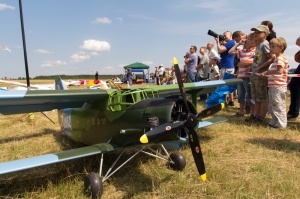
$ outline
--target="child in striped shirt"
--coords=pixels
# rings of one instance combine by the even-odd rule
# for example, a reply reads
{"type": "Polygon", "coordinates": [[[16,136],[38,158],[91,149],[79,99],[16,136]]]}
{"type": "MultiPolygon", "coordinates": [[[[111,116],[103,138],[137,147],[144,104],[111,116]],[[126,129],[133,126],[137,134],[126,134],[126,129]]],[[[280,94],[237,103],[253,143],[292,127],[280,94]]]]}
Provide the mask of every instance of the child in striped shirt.
{"type": "Polygon", "coordinates": [[[269,42],[270,49],[270,53],[275,54],[276,58],[271,65],[268,71],[264,72],[260,75],[268,77],[268,95],[269,103],[268,110],[272,117],[268,125],[273,128],[284,128],[287,126],[286,103],[287,81],[288,64],[288,60],[284,53],[287,46],[286,40],[280,37],[278,38],[274,38],[269,42]]]}
{"type": "Polygon", "coordinates": [[[237,43],[229,50],[229,54],[231,54],[235,55],[239,58],[237,78],[239,78],[243,79],[243,82],[242,82],[237,85],[238,95],[238,101],[240,105],[239,112],[236,113],[236,116],[244,116],[245,108],[247,103],[250,107],[250,114],[254,114],[254,105],[250,103],[251,97],[250,84],[249,86],[250,80],[250,71],[254,56],[255,56],[256,44],[255,40],[254,39],[254,33],[250,33],[247,37],[247,39],[243,39],[239,42],[237,43]],[[238,47],[242,45],[244,45],[244,47],[240,49],[238,47]]]}

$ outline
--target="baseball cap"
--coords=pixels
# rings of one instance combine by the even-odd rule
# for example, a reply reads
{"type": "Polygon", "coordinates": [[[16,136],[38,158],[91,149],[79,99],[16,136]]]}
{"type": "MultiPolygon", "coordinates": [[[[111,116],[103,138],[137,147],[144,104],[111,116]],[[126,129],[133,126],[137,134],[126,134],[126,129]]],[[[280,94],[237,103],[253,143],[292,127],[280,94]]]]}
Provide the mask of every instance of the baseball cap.
{"type": "Polygon", "coordinates": [[[259,26],[255,28],[251,28],[251,32],[252,31],[264,32],[269,33],[269,29],[268,26],[263,25],[259,25],[259,26]]]}
{"type": "Polygon", "coordinates": [[[158,65],[161,66],[163,67],[163,64],[158,65]]]}

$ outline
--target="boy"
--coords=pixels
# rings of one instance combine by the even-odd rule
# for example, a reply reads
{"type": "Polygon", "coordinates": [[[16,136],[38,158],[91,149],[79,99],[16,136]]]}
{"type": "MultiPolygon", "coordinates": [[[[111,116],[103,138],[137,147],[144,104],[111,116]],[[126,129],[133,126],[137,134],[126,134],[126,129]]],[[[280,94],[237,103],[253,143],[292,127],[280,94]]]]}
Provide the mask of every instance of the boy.
{"type": "Polygon", "coordinates": [[[268,84],[269,90],[268,88],[269,104],[269,113],[271,114],[272,118],[269,123],[269,126],[273,128],[284,128],[287,126],[286,103],[287,80],[288,66],[288,60],[284,53],[287,46],[285,39],[281,38],[273,38],[270,42],[270,52],[276,56],[275,60],[270,67],[268,71],[263,72],[261,75],[264,76],[268,76],[268,84]]]}
{"type": "Polygon", "coordinates": [[[246,104],[251,105],[250,108],[250,114],[254,114],[254,106],[250,104],[251,97],[250,84],[249,86],[250,80],[250,76],[249,71],[250,73],[251,66],[253,63],[253,59],[255,55],[256,48],[256,44],[254,38],[254,33],[250,33],[247,37],[247,39],[242,39],[237,43],[229,50],[229,54],[231,54],[236,55],[239,59],[240,60],[237,65],[238,67],[238,71],[237,78],[239,78],[243,79],[243,82],[242,82],[237,85],[238,89],[238,101],[240,105],[239,112],[236,113],[236,116],[240,117],[244,116],[245,108],[246,108],[246,104]],[[245,45],[243,49],[239,49],[237,48],[241,45],[245,45]]]}
{"type": "Polygon", "coordinates": [[[269,66],[274,61],[274,55],[270,54],[269,43],[266,39],[269,32],[268,26],[261,25],[256,28],[252,28],[251,31],[255,31],[254,34],[254,38],[257,45],[255,55],[251,69],[252,74],[250,78],[251,92],[251,96],[254,100],[255,103],[254,108],[254,113],[250,115],[250,117],[245,119],[246,122],[265,122],[266,114],[268,110],[268,99],[267,89],[268,81],[266,77],[263,77],[255,73],[261,73],[267,71],[269,66]]]}
{"type": "Polygon", "coordinates": [[[219,69],[218,64],[220,60],[219,57],[213,56],[215,57],[211,57],[210,60],[209,76],[209,80],[218,80],[220,77],[219,69]]]}

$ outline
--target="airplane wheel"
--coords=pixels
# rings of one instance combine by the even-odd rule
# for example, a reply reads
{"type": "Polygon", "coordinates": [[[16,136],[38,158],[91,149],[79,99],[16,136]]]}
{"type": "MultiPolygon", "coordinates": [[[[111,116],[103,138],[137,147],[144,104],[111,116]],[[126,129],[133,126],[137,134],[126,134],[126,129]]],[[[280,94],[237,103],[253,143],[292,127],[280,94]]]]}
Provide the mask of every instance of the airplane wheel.
{"type": "Polygon", "coordinates": [[[99,174],[93,173],[88,173],[84,178],[84,191],[87,195],[92,197],[93,199],[97,199],[101,197],[103,193],[103,183],[101,177],[100,178],[99,174]]]}
{"type": "Polygon", "coordinates": [[[186,160],[184,156],[181,153],[177,152],[173,152],[175,153],[171,153],[170,156],[171,161],[170,161],[170,167],[174,170],[180,171],[184,169],[186,166],[186,160]],[[172,160],[174,163],[171,162],[172,160]]]}

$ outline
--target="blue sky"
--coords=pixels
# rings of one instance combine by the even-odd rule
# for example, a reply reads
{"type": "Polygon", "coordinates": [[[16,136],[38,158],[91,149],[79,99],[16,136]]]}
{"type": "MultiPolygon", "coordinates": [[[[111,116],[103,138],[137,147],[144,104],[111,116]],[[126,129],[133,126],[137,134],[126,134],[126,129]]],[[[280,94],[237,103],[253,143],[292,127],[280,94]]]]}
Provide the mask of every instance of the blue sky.
{"type": "MultiPolygon", "coordinates": [[[[166,0],[162,1],[136,0],[117,1],[113,0],[80,0],[23,0],[22,3],[25,31],[29,73],[32,78],[38,75],[55,75],[94,74],[96,70],[101,74],[123,74],[123,66],[135,62],[141,62],[150,66],[150,71],[154,71],[155,66],[162,64],[166,67],[170,67],[174,56],[178,59],[180,66],[183,67],[183,57],[191,45],[206,46],[208,41],[215,41],[212,37],[207,34],[208,28],[220,34],[227,30],[233,32],[239,29],[249,34],[251,28],[257,26],[264,20],[272,21],[278,37],[287,39],[288,47],[285,53],[289,59],[290,67],[298,67],[294,61],[293,56],[300,48],[295,45],[295,41],[300,35],[300,1],[274,1],[254,0],[250,1],[228,0],[166,0]]],[[[11,52],[0,50],[0,77],[25,77],[24,56],[22,46],[22,36],[18,0],[0,0],[0,23],[1,27],[0,40],[0,45],[9,48],[11,52]]]]}

